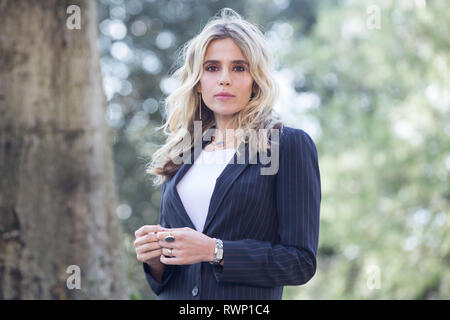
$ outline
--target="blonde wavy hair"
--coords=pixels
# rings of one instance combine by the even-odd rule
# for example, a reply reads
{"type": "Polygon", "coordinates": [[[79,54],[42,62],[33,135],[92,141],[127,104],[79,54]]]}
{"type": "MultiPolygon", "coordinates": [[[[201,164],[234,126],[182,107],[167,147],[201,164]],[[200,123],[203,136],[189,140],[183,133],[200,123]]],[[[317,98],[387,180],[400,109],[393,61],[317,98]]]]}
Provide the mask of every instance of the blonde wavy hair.
{"type": "Polygon", "coordinates": [[[245,20],[233,10],[228,8],[222,8],[218,14],[210,19],[201,32],[183,46],[179,60],[183,65],[174,72],[173,77],[179,81],[180,86],[165,99],[165,112],[167,120],[158,130],[162,128],[167,140],[152,156],[152,161],[146,166],[146,173],[156,176],[153,180],[154,185],[159,185],[173,176],[182,164],[176,164],[174,160],[186,152],[190,152],[194,144],[194,121],[202,121],[202,135],[215,124],[214,114],[205,104],[196,90],[203,72],[203,61],[209,44],[214,40],[218,39],[231,38],[240,49],[249,63],[249,70],[253,79],[252,94],[248,104],[228,123],[227,128],[239,128],[237,136],[238,146],[241,142],[248,143],[249,130],[256,130],[265,129],[268,134],[258,135],[254,148],[259,152],[264,152],[270,148],[269,139],[271,129],[282,129],[283,125],[276,114],[273,108],[279,94],[279,86],[273,75],[274,61],[273,55],[263,33],[254,25],[245,20]]]}

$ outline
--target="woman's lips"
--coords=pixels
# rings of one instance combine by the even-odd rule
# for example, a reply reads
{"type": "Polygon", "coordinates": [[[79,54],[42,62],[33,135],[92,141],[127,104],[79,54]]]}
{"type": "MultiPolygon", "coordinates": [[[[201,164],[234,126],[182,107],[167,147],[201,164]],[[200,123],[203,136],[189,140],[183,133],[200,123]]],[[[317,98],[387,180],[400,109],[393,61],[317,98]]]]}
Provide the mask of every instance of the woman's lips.
{"type": "Polygon", "coordinates": [[[219,100],[229,100],[235,97],[233,96],[217,95],[214,97],[219,100]]]}

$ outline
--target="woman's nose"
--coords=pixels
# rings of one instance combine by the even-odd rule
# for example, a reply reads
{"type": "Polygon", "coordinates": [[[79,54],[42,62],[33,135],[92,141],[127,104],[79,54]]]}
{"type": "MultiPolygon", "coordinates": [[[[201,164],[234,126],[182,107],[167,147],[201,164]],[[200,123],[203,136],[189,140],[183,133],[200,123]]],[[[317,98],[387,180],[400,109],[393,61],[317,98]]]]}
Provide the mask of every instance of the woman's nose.
{"type": "Polygon", "coordinates": [[[220,85],[230,84],[230,78],[228,72],[229,71],[223,71],[221,74],[219,81],[220,85]]]}

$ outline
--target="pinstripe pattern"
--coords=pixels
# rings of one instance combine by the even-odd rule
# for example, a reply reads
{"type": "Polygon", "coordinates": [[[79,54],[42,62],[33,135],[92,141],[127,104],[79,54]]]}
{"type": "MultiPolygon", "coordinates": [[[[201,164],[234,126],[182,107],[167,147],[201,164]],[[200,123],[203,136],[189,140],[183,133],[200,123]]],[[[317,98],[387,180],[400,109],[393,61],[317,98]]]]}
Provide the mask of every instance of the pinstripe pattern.
{"type": "MultiPolygon", "coordinates": [[[[213,193],[203,233],[209,236],[222,239],[224,246],[224,266],[213,266],[206,262],[189,265],[167,265],[161,284],[155,281],[147,264],[143,264],[146,278],[151,288],[160,299],[186,300],[191,299],[255,299],[262,300],[282,298],[283,286],[304,284],[312,278],[316,270],[316,254],[318,246],[321,186],[317,149],[313,141],[305,131],[285,126],[280,134],[279,167],[276,175],[261,175],[260,167],[271,165],[249,164],[248,149],[246,145],[246,164],[237,164],[237,153],[218,178],[213,193]]],[[[171,179],[163,184],[159,223],[164,227],[173,228],[189,227],[195,230],[176,189],[176,185],[192,165],[184,163],[171,179]]]]}

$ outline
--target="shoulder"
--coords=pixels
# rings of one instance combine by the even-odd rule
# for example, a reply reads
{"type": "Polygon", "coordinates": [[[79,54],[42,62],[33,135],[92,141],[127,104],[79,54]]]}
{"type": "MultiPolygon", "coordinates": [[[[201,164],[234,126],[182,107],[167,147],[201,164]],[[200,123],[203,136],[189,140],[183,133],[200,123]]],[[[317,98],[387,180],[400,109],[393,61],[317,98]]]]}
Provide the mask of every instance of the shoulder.
{"type": "Polygon", "coordinates": [[[280,149],[295,149],[305,147],[309,150],[317,153],[316,147],[314,142],[310,135],[306,132],[304,130],[287,126],[283,126],[280,130],[279,138],[280,144],[280,149]]]}

